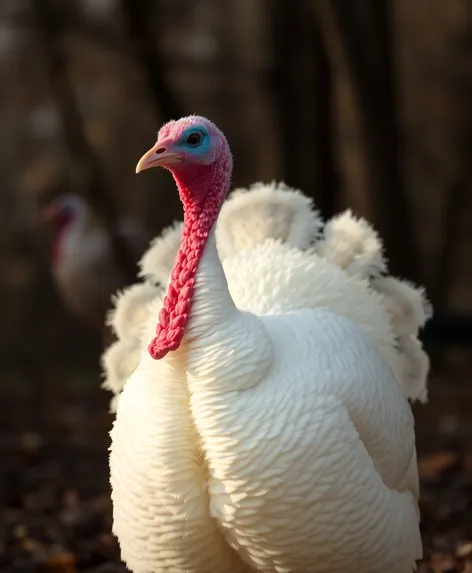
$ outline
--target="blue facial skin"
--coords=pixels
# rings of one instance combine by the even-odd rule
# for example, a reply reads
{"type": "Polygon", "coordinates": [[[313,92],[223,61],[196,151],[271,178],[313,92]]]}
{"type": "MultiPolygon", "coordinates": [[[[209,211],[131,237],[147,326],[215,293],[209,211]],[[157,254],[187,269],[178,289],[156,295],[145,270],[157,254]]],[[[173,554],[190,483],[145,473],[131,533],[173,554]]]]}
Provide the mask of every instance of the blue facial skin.
{"type": "Polygon", "coordinates": [[[207,131],[204,126],[197,126],[186,129],[179,140],[178,146],[184,148],[188,152],[190,152],[198,156],[203,156],[210,150],[211,144],[211,139],[207,131]],[[197,145],[188,143],[188,138],[193,134],[197,134],[201,136],[201,140],[197,145]]]}

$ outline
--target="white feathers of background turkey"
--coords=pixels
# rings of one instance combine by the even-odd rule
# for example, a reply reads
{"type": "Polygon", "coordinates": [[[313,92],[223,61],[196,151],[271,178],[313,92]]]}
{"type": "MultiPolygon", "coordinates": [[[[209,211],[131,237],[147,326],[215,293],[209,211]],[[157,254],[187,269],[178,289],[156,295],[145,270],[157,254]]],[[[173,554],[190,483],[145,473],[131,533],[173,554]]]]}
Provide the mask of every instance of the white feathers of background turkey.
{"type": "MultiPolygon", "coordinates": [[[[52,274],[59,294],[64,304],[70,311],[83,320],[101,327],[110,303],[110,295],[126,282],[122,273],[114,258],[112,246],[109,236],[84,198],[73,194],[64,194],[55,198],[51,204],[59,204],[62,208],[67,207],[73,215],[70,224],[62,231],[61,248],[57,260],[51,260],[52,274]]],[[[146,246],[146,233],[139,222],[130,217],[125,217],[116,222],[115,231],[128,246],[131,254],[137,258],[141,256],[146,246]]]]}

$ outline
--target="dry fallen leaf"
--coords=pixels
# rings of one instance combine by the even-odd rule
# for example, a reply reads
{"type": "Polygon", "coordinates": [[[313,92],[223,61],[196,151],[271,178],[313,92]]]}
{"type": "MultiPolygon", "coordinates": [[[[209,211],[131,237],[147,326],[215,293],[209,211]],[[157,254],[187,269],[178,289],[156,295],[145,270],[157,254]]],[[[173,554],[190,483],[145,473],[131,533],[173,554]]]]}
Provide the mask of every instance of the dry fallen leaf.
{"type": "Polygon", "coordinates": [[[421,457],[418,463],[419,473],[421,478],[432,478],[437,476],[446,470],[454,466],[457,461],[457,458],[455,453],[451,451],[442,451],[440,452],[421,457]]]}
{"type": "Polygon", "coordinates": [[[457,557],[464,559],[472,556],[472,542],[466,542],[468,543],[464,543],[459,546],[456,552],[457,557]]]}
{"type": "Polygon", "coordinates": [[[76,573],[76,557],[71,553],[63,552],[65,553],[57,553],[50,556],[45,564],[45,568],[48,573],[76,573]]]}

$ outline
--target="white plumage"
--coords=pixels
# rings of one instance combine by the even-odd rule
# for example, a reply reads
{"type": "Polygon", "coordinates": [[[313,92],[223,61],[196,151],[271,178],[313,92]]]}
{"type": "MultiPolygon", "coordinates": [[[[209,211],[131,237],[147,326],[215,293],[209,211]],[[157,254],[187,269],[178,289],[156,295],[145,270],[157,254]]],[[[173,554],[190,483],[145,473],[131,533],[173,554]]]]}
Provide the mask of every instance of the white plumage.
{"type": "Polygon", "coordinates": [[[175,256],[180,245],[183,222],[175,222],[171,225],[163,230],[161,234],[152,240],[149,248],[144,254],[139,263],[139,274],[138,276],[154,284],[158,284],[165,287],[167,284],[173,265],[175,256]]]}
{"type": "MultiPolygon", "coordinates": [[[[303,250],[312,249],[317,255],[359,279],[370,280],[371,288],[381,295],[380,301],[387,311],[397,342],[396,366],[403,369],[405,392],[410,399],[425,401],[427,396],[426,381],[430,363],[418,337],[419,330],[431,314],[431,308],[425,298],[423,289],[416,288],[408,282],[380,275],[386,271],[381,240],[366,220],[354,217],[350,210],[335,217],[324,225],[310,198],[282,183],[256,183],[248,189],[235,189],[224,204],[217,224],[216,238],[220,259],[228,258],[273,238],[303,250]]],[[[111,412],[115,411],[118,395],[139,362],[139,351],[142,340],[141,336],[150,310],[150,304],[155,298],[161,304],[181,238],[182,222],[175,222],[153,240],[139,263],[139,275],[145,282],[135,284],[114,297],[115,308],[110,313],[107,321],[119,339],[107,349],[102,358],[105,380],[103,387],[117,395],[112,399],[111,412]]]]}
{"type": "MultiPolygon", "coordinates": [[[[276,239],[301,249],[307,249],[321,231],[322,222],[317,211],[313,209],[312,200],[297,190],[290,188],[283,183],[273,182],[269,184],[255,183],[249,189],[239,188],[234,190],[224,204],[220,215],[216,232],[219,252],[222,258],[227,258],[262,243],[268,238],[276,239]]],[[[161,302],[180,243],[183,222],[174,222],[152,241],[139,263],[139,277],[145,280],[117,294],[113,299],[114,309],[108,314],[107,322],[119,339],[104,352],[101,360],[105,379],[102,387],[115,393],[110,406],[111,412],[115,411],[119,393],[139,362],[139,350],[143,328],[149,313],[149,303],[155,299],[161,302]],[[129,354],[134,347],[134,356],[129,354]]]]}
{"type": "Polygon", "coordinates": [[[259,182],[252,185],[249,189],[239,188],[235,189],[224,203],[218,218],[216,234],[219,255],[222,259],[233,256],[256,245],[264,243],[267,238],[272,238],[302,250],[307,249],[318,235],[322,227],[322,221],[317,211],[313,209],[313,201],[298,190],[289,187],[282,182],[265,184],[259,182]]]}
{"type": "MultiPolygon", "coordinates": [[[[115,533],[119,539],[124,560],[134,573],[180,572],[213,573],[248,571],[282,572],[411,573],[422,552],[418,524],[418,485],[413,420],[406,398],[425,398],[427,365],[416,335],[429,313],[421,290],[380,273],[385,270],[379,239],[365,221],[357,220],[348,212],[325,225],[322,235],[318,217],[310,208],[304,227],[298,218],[281,218],[297,226],[295,244],[290,244],[290,227],[279,237],[268,216],[259,221],[257,210],[249,208],[255,226],[265,221],[267,232],[250,245],[250,231],[234,209],[225,234],[222,230],[224,207],[215,236],[211,237],[200,265],[191,321],[181,349],[156,362],[149,357],[145,346],[154,333],[164,291],[147,283],[126,292],[117,300],[115,331],[123,336],[116,344],[131,344],[120,324],[128,321],[120,306],[135,300],[144,324],[134,331],[136,353],[128,368],[134,370],[124,388],[112,434],[111,462],[115,533]],[[221,250],[229,254],[219,264],[221,250]],[[288,244],[266,238],[283,238],[288,244]]],[[[163,264],[149,252],[142,258],[142,274],[150,281],[166,285],[182,228],[178,225],[152,248],[165,254],[163,264]]],[[[251,202],[250,193],[235,195],[230,201],[251,202]]],[[[287,210],[290,204],[290,191],[283,191],[287,210]]],[[[307,205],[298,204],[306,216],[307,205]]]]}

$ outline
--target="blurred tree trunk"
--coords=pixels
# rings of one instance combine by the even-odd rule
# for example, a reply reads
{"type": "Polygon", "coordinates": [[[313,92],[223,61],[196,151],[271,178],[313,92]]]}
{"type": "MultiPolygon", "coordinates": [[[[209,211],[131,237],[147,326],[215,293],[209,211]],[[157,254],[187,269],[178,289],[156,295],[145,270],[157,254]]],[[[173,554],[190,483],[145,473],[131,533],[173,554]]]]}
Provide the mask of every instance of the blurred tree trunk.
{"type": "Polygon", "coordinates": [[[330,69],[325,48],[321,38],[317,19],[313,17],[306,2],[288,3],[283,0],[278,0],[271,5],[273,66],[272,88],[278,113],[283,180],[289,185],[300,188],[306,194],[314,197],[324,216],[328,217],[333,214],[337,187],[336,167],[333,157],[332,124],[332,86],[330,69]]]}
{"type": "Polygon", "coordinates": [[[216,80],[215,84],[214,101],[216,109],[222,114],[222,118],[230,118],[236,116],[241,116],[231,142],[232,153],[237,159],[233,168],[233,180],[242,183],[245,174],[254,172],[252,153],[248,153],[248,148],[246,140],[245,120],[243,116],[241,103],[244,97],[243,80],[239,72],[240,68],[239,63],[238,48],[239,42],[243,41],[236,24],[236,6],[234,0],[215,0],[213,9],[218,13],[216,32],[216,36],[218,48],[211,62],[216,80]],[[224,74],[218,73],[217,70],[224,70],[224,74]]]}
{"type": "Polygon", "coordinates": [[[381,233],[389,261],[390,272],[420,280],[419,262],[412,218],[412,213],[406,192],[399,137],[399,117],[396,91],[391,8],[389,0],[367,0],[346,2],[342,0],[319,1],[312,0],[312,5],[322,24],[325,34],[333,34],[342,51],[357,102],[359,121],[363,130],[365,159],[369,181],[370,197],[374,213],[374,223],[381,233]]]}
{"type": "Polygon", "coordinates": [[[159,34],[155,31],[159,23],[159,4],[157,0],[120,0],[132,49],[139,64],[146,76],[149,90],[156,117],[164,122],[174,119],[178,119],[185,115],[183,107],[177,96],[173,91],[165,75],[165,61],[158,47],[159,34]]]}
{"type": "Polygon", "coordinates": [[[331,67],[319,20],[316,14],[310,14],[307,7],[306,17],[310,25],[311,49],[312,61],[311,65],[313,74],[313,97],[311,101],[313,117],[313,133],[308,130],[307,138],[312,137],[314,152],[313,165],[315,170],[314,189],[316,204],[325,218],[331,218],[335,213],[338,207],[337,202],[339,191],[338,167],[335,159],[336,149],[334,138],[334,109],[333,76],[331,67]]]}
{"type": "MultiPolygon", "coordinates": [[[[454,271],[460,263],[460,253],[457,248],[461,239],[461,224],[463,216],[470,209],[472,180],[470,173],[470,167],[472,156],[472,111],[470,105],[470,100],[472,93],[472,78],[470,74],[456,73],[451,69],[452,89],[462,96],[458,101],[458,107],[463,109],[463,117],[458,135],[458,145],[460,153],[462,168],[444,195],[444,205],[442,213],[440,233],[441,241],[437,261],[437,270],[431,282],[431,296],[437,312],[446,312],[449,306],[451,293],[456,277],[454,271]]],[[[457,61],[471,62],[472,52],[472,0],[466,0],[465,7],[465,23],[463,40],[457,46],[457,61]]],[[[472,332],[472,324],[469,325],[472,332]]]]}

